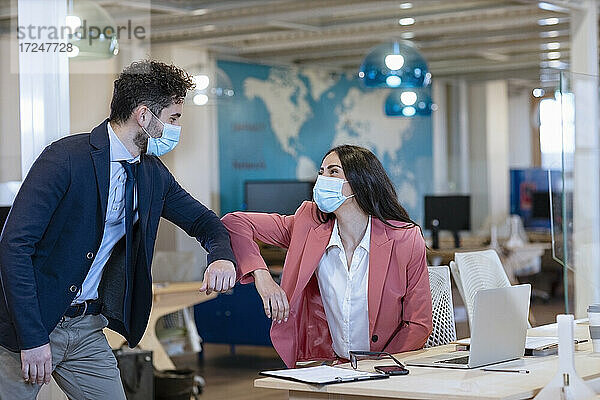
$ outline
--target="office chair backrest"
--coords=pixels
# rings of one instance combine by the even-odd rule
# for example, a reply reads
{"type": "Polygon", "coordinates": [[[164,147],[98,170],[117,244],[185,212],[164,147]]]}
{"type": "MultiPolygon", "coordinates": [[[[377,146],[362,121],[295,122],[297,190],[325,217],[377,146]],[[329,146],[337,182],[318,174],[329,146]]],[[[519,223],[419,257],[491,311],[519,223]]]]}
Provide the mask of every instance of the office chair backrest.
{"type": "Polygon", "coordinates": [[[511,285],[498,255],[495,250],[485,250],[472,252],[458,253],[455,254],[455,261],[458,271],[460,282],[459,291],[462,285],[462,295],[468,315],[470,326],[472,321],[474,300],[476,294],[478,290],[506,287],[511,285]]]}
{"type": "Polygon", "coordinates": [[[455,261],[450,261],[449,266],[452,278],[453,278],[459,292],[460,296],[463,301],[464,304],[465,302],[465,297],[459,270],[457,265],[455,261]]]}
{"type": "Polygon", "coordinates": [[[432,304],[433,330],[424,347],[432,347],[447,344],[457,339],[456,332],[450,280],[450,274],[448,266],[436,266],[434,267],[428,267],[429,276],[432,299],[432,304]]]}

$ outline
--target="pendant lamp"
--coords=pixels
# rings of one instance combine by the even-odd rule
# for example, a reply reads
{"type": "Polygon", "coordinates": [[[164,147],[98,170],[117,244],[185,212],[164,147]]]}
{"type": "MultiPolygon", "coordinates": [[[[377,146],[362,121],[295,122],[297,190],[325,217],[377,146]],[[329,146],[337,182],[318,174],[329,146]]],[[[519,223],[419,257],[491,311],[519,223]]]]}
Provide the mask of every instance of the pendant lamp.
{"type": "Polygon", "coordinates": [[[411,117],[416,116],[429,116],[438,107],[432,102],[430,87],[425,88],[397,89],[391,91],[385,102],[385,114],[388,116],[411,117]]]}
{"type": "Polygon", "coordinates": [[[362,62],[358,76],[363,82],[366,87],[375,88],[419,88],[428,86],[431,82],[431,76],[426,62],[424,58],[414,45],[408,41],[400,40],[382,44],[375,47],[369,52],[362,62]]]}

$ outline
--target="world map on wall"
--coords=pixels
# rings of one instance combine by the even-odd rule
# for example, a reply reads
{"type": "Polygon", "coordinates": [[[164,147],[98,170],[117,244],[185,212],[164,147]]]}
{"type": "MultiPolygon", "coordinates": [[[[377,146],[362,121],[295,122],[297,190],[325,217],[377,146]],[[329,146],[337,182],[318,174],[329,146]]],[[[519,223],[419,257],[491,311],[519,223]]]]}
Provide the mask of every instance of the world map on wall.
{"type": "Polygon", "coordinates": [[[332,147],[342,144],[356,144],[370,149],[381,160],[396,188],[400,200],[414,220],[421,222],[424,196],[432,191],[432,128],[431,117],[417,117],[409,118],[387,117],[384,113],[384,104],[389,90],[364,88],[357,79],[344,75],[333,74],[314,68],[296,69],[223,61],[216,63],[231,80],[236,95],[218,105],[218,113],[221,213],[244,209],[244,182],[248,180],[315,180],[323,156],[332,147]]]}

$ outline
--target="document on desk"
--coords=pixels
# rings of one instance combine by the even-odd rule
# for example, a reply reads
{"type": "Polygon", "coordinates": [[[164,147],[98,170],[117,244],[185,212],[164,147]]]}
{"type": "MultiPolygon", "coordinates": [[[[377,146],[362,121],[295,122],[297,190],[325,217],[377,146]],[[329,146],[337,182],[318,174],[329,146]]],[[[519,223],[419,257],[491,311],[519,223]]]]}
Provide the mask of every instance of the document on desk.
{"type": "Polygon", "coordinates": [[[285,379],[310,384],[327,384],[348,382],[365,380],[389,378],[387,374],[365,372],[337,367],[327,366],[312,367],[292,369],[264,371],[259,373],[260,375],[285,379]]]}

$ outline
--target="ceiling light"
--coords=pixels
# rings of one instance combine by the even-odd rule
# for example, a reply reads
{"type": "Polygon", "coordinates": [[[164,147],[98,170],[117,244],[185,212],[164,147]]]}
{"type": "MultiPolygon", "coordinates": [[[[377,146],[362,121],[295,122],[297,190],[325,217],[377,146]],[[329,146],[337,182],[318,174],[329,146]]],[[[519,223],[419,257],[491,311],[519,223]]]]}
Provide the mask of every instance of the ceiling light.
{"type": "Polygon", "coordinates": [[[408,41],[400,40],[381,44],[371,49],[362,62],[358,75],[361,80],[366,87],[375,88],[395,88],[399,87],[406,88],[417,88],[430,85],[431,81],[431,77],[427,63],[414,44],[408,41]]]}
{"type": "Polygon", "coordinates": [[[401,38],[404,39],[413,39],[415,36],[415,34],[416,33],[408,31],[410,32],[404,32],[400,34],[401,38]]]}
{"type": "Polygon", "coordinates": [[[416,110],[414,107],[410,106],[408,107],[403,108],[402,113],[404,116],[409,117],[413,116],[416,114],[416,110]]]}
{"type": "Polygon", "coordinates": [[[408,18],[402,18],[398,21],[400,25],[405,26],[412,25],[415,23],[415,19],[411,17],[406,17],[408,18]]]}
{"type": "Polygon", "coordinates": [[[69,58],[73,58],[78,56],[80,51],[79,47],[76,45],[72,45],[72,50],[69,52],[67,54],[69,58]]]}
{"type": "Polygon", "coordinates": [[[560,33],[559,31],[545,31],[547,32],[542,32],[540,33],[540,37],[545,38],[552,38],[557,37],[561,34],[560,33]]]}
{"type": "Polygon", "coordinates": [[[82,22],[80,17],[73,15],[67,15],[66,18],[66,25],[70,28],[72,33],[76,33],[74,32],[81,26],[82,22]]]}
{"type": "Polygon", "coordinates": [[[417,100],[417,94],[413,91],[406,91],[401,93],[400,98],[401,102],[407,106],[411,106],[415,104],[417,100]]]}
{"type": "Polygon", "coordinates": [[[561,21],[557,18],[553,17],[551,18],[547,18],[538,20],[538,25],[543,26],[551,25],[555,25],[559,23],[561,21]]]}
{"type": "Polygon", "coordinates": [[[551,42],[549,43],[545,43],[540,46],[542,50],[556,50],[560,49],[561,46],[559,42],[551,42]]]}
{"type": "Polygon", "coordinates": [[[394,88],[400,86],[401,82],[402,82],[401,78],[395,75],[391,75],[387,77],[385,81],[388,87],[390,87],[394,88]]]}
{"type": "Polygon", "coordinates": [[[406,3],[401,3],[400,6],[401,9],[411,9],[413,6],[413,4],[409,2],[404,2],[406,3]]]}
{"type": "Polygon", "coordinates": [[[540,88],[534,88],[532,92],[533,96],[537,98],[544,96],[545,92],[544,89],[540,88]]]}
{"type": "Polygon", "coordinates": [[[119,50],[118,36],[114,28],[117,25],[113,17],[101,6],[97,2],[88,0],[74,0],[68,2],[65,22],[72,34],[68,36],[68,41],[74,48],[67,54],[71,58],[82,59],[86,60],[111,58],[118,54],[119,50]],[[90,40],[81,40],[84,38],[90,40]]]}
{"type": "Polygon", "coordinates": [[[210,80],[208,76],[204,74],[199,74],[201,75],[197,75],[193,76],[193,80],[196,86],[197,91],[198,90],[204,90],[209,86],[210,80]]]}
{"type": "Polygon", "coordinates": [[[567,13],[571,11],[568,8],[557,5],[547,2],[539,2],[538,5],[539,8],[547,11],[560,12],[567,13]]]}
{"type": "Polygon", "coordinates": [[[430,87],[425,87],[423,88],[415,88],[411,90],[404,91],[400,90],[391,90],[385,101],[384,110],[386,115],[392,117],[430,116],[432,112],[436,108],[433,103],[431,97],[431,91],[430,87]]]}
{"type": "Polygon", "coordinates": [[[551,60],[558,59],[561,57],[561,53],[559,52],[548,52],[547,54],[546,52],[546,57],[551,60]]]}
{"type": "Polygon", "coordinates": [[[209,10],[207,9],[196,9],[191,12],[192,15],[197,16],[205,15],[209,10]]]}
{"type": "Polygon", "coordinates": [[[552,68],[561,69],[566,68],[566,63],[563,62],[559,60],[553,60],[548,62],[548,67],[552,68]]]}
{"type": "Polygon", "coordinates": [[[209,99],[207,95],[205,94],[196,94],[193,98],[193,104],[201,106],[207,104],[207,103],[209,99]]]}
{"type": "Polygon", "coordinates": [[[391,70],[395,71],[401,69],[404,64],[404,58],[402,55],[398,54],[390,54],[385,57],[384,61],[387,67],[391,70]]]}

